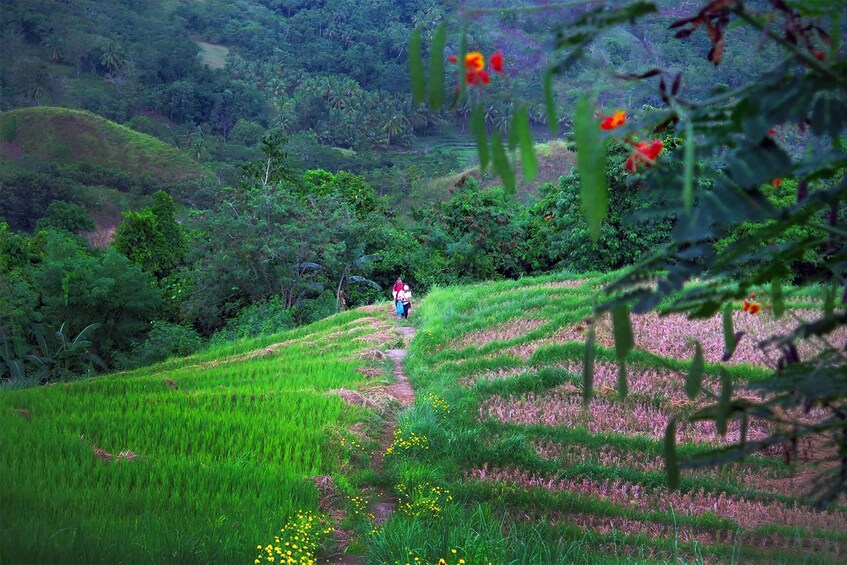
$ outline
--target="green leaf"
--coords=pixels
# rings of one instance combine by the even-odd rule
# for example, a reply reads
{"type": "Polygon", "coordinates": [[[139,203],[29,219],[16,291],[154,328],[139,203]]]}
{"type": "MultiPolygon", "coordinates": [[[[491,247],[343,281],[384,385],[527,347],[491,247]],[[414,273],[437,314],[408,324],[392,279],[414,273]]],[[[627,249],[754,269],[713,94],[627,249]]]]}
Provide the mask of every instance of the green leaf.
{"type": "Polygon", "coordinates": [[[411,81],[413,103],[416,104],[423,102],[426,95],[426,90],[424,78],[423,62],[421,51],[421,33],[420,29],[415,29],[412,34],[409,41],[409,73],[411,81]]]}
{"type": "Polygon", "coordinates": [[[512,117],[508,135],[508,139],[507,144],[510,151],[515,149],[519,143],[519,106],[514,106],[512,113],[512,117]]]}
{"type": "Polygon", "coordinates": [[[485,125],[485,119],[484,112],[481,105],[478,104],[473,107],[471,118],[471,128],[475,136],[480,162],[480,172],[484,171],[488,166],[490,159],[488,140],[485,125]]]}
{"type": "Polygon", "coordinates": [[[625,363],[622,361],[618,363],[618,372],[617,391],[620,398],[626,398],[628,394],[628,380],[627,371],[625,363]]]}
{"type": "Polygon", "coordinates": [[[558,135],[558,120],[553,93],[553,70],[548,68],[544,76],[543,85],[545,104],[549,128],[552,135],[558,135]]]}
{"type": "Polygon", "coordinates": [[[731,357],[734,352],[736,345],[732,317],[733,311],[730,305],[728,303],[723,311],[722,321],[725,345],[725,357],[727,358],[731,357]]]}
{"type": "Polygon", "coordinates": [[[824,316],[828,317],[834,313],[835,308],[835,304],[836,294],[835,289],[831,287],[827,287],[825,292],[823,310],[824,316]]]}
{"type": "Polygon", "coordinates": [[[695,150],[694,131],[692,122],[690,120],[686,122],[685,132],[686,134],[685,144],[684,167],[683,200],[686,211],[690,213],[693,206],[693,189],[695,156],[695,150]]]}
{"type": "Polygon", "coordinates": [[[518,112],[518,136],[520,141],[521,163],[524,178],[530,183],[536,177],[538,168],[534,145],[531,135],[528,112],[527,108],[523,105],[518,112]]]}
{"type": "Polygon", "coordinates": [[[688,398],[692,400],[698,395],[701,389],[704,370],[704,358],[701,345],[698,340],[695,344],[695,354],[693,359],[686,379],[685,388],[688,398]]]}
{"type": "Polygon", "coordinates": [[[721,372],[721,389],[718,402],[715,423],[717,431],[721,436],[725,436],[727,431],[727,424],[731,409],[731,400],[732,388],[731,379],[729,373],[722,369],[721,372]]]}
{"type": "Polygon", "coordinates": [[[507,194],[515,194],[516,188],[515,174],[509,161],[503,146],[501,137],[497,131],[493,131],[491,136],[492,156],[493,165],[495,172],[497,172],[503,182],[504,188],[507,194]]]}
{"type": "Polygon", "coordinates": [[[429,94],[429,106],[430,110],[437,111],[444,105],[444,46],[446,41],[447,31],[446,23],[442,22],[439,26],[435,33],[430,53],[429,94]]]}
{"type": "Polygon", "coordinates": [[[773,303],[773,313],[776,318],[780,318],[784,313],[785,310],[784,297],[780,278],[776,278],[772,281],[771,288],[771,292],[773,303]]]}
{"type": "Polygon", "coordinates": [[[577,102],[574,117],[574,129],[577,152],[577,166],[580,178],[582,207],[588,223],[589,234],[594,242],[598,241],[601,234],[601,225],[606,216],[608,207],[608,193],[605,176],[606,154],[605,146],[600,137],[600,130],[596,121],[593,116],[591,101],[587,95],[583,95],[577,102]]]}
{"type": "Polygon", "coordinates": [[[612,310],[612,319],[615,342],[616,354],[618,360],[623,360],[633,347],[634,343],[633,333],[629,317],[629,311],[626,304],[618,304],[612,310]]]}
{"type": "Polygon", "coordinates": [[[458,68],[459,100],[464,100],[467,89],[464,73],[465,67],[465,59],[467,51],[467,27],[465,24],[462,28],[462,32],[460,42],[460,49],[458,55],[458,60],[457,64],[458,68]]]}
{"type": "Polygon", "coordinates": [[[594,361],[595,357],[595,332],[593,324],[589,331],[586,342],[583,369],[583,399],[585,404],[589,403],[593,394],[594,361]]]}
{"type": "Polygon", "coordinates": [[[679,487],[679,468],[677,460],[676,447],[676,419],[672,418],[668,424],[665,434],[664,443],[664,454],[665,466],[668,484],[668,489],[674,490],[679,487]]]}

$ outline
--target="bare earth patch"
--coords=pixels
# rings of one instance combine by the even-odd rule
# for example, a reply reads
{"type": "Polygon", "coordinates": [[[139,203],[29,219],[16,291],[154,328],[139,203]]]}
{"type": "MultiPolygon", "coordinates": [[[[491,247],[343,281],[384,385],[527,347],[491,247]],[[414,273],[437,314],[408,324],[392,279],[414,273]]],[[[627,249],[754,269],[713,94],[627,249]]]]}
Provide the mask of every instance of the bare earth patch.
{"type": "MultiPolygon", "coordinates": [[[[562,426],[570,428],[584,428],[593,433],[621,433],[633,435],[642,435],[656,439],[663,439],[671,414],[648,403],[642,402],[622,402],[605,398],[594,398],[586,409],[576,387],[572,385],[564,385],[541,393],[531,393],[521,396],[494,396],[482,402],[479,408],[479,419],[493,418],[505,423],[531,425],[562,426]]],[[[679,422],[677,436],[679,442],[706,442],[713,443],[736,442],[740,437],[740,422],[733,420],[729,422],[726,437],[721,437],[716,431],[714,423],[701,421],[695,422],[679,422]]],[[[747,436],[748,440],[757,440],[767,435],[768,431],[763,422],[750,420],[747,436]]]]}
{"type": "MultiPolygon", "coordinates": [[[[719,362],[725,352],[721,315],[701,320],[689,320],[682,314],[671,314],[663,317],[653,312],[631,317],[636,347],[659,355],[681,359],[693,358],[695,340],[700,341],[706,362],[719,362]]],[[[744,363],[760,366],[775,366],[779,355],[775,349],[762,350],[758,345],[761,341],[784,332],[789,327],[793,327],[794,323],[788,313],[779,320],[770,314],[752,315],[739,310],[733,314],[733,324],[735,331],[745,331],[729,363],[735,364],[744,363]]],[[[803,340],[797,344],[799,354],[804,360],[822,349],[821,343],[811,340],[803,340]]],[[[842,328],[828,337],[837,344],[843,344],[847,338],[847,328],[842,328]]],[[[598,327],[598,339],[601,335],[604,341],[613,342],[610,327],[598,327]]],[[[807,312],[793,311],[796,315],[809,317],[807,312]]]]}
{"type": "Polygon", "coordinates": [[[460,346],[475,346],[479,347],[494,341],[507,341],[524,335],[539,328],[549,321],[544,319],[522,318],[515,318],[499,326],[492,327],[469,333],[462,337],[458,344],[460,346]]]}
{"type": "Polygon", "coordinates": [[[465,480],[509,483],[522,488],[538,487],[557,492],[566,492],[592,497],[618,505],[649,512],[662,511],[694,516],[712,513],[735,522],[744,529],[749,529],[776,524],[808,530],[843,532],[847,519],[847,513],[840,511],[819,511],[796,504],[788,504],[750,500],[721,493],[698,491],[685,492],[669,491],[663,488],[650,489],[640,484],[627,482],[619,479],[602,481],[585,478],[558,479],[534,474],[515,468],[502,468],[492,469],[481,467],[465,472],[465,480]]]}

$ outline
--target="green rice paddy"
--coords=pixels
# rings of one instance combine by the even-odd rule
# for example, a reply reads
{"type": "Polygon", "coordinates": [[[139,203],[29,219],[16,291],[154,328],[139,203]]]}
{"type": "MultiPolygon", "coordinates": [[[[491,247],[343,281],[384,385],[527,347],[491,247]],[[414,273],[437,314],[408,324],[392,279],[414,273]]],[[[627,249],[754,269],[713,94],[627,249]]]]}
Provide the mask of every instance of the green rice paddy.
{"type": "Polygon", "coordinates": [[[335,431],[366,417],[363,410],[345,406],[338,396],[326,392],[338,387],[355,388],[365,379],[355,370],[364,363],[355,355],[369,345],[365,338],[375,331],[368,314],[355,310],[289,333],[229,345],[133,372],[44,387],[0,392],[0,425],[4,431],[0,461],[4,476],[0,490],[0,562],[84,562],[88,563],[165,562],[245,562],[255,556],[255,547],[280,527],[287,516],[304,509],[317,509],[318,495],[309,477],[335,472],[343,461],[328,440],[335,431]]]}

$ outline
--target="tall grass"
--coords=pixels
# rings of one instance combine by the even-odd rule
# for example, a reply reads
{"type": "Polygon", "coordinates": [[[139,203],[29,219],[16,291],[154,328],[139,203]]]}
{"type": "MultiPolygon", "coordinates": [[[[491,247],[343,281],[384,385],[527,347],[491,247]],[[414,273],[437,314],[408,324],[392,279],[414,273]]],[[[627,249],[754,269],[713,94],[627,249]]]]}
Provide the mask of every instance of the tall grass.
{"type": "Polygon", "coordinates": [[[70,383],[0,392],[0,429],[4,430],[0,460],[3,478],[0,488],[0,562],[246,562],[254,557],[256,544],[269,537],[293,511],[317,508],[317,492],[308,477],[335,472],[340,463],[328,439],[331,428],[351,424],[356,412],[345,409],[340,398],[325,391],[340,387],[355,388],[363,379],[355,369],[362,363],[353,359],[365,343],[350,338],[368,331],[366,327],[333,339],[330,334],[343,324],[355,324],[362,312],[349,312],[335,318],[279,335],[225,345],[189,358],[171,360],[154,367],[70,383]],[[285,346],[263,351],[270,344],[300,339],[285,346]]]}

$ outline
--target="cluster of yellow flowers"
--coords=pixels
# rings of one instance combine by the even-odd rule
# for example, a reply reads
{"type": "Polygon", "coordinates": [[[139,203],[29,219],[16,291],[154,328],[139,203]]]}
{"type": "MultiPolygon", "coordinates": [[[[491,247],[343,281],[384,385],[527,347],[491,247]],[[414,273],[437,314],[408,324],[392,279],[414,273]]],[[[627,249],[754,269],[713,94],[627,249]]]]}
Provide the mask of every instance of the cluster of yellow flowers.
{"type": "Polygon", "coordinates": [[[450,405],[444,398],[437,395],[433,393],[429,393],[422,397],[423,402],[430,404],[436,412],[443,416],[450,413],[450,405]]]}
{"type": "Polygon", "coordinates": [[[391,445],[386,449],[385,454],[387,456],[399,450],[410,450],[414,448],[429,449],[428,438],[417,434],[413,432],[406,433],[400,427],[395,430],[395,436],[391,445]]]}
{"type": "Polygon", "coordinates": [[[350,515],[354,518],[366,517],[372,524],[375,519],[375,515],[368,511],[368,502],[364,497],[356,495],[350,498],[352,509],[350,515]]]}
{"type": "Polygon", "coordinates": [[[342,436],[339,441],[339,445],[343,447],[349,446],[355,449],[359,450],[363,450],[363,447],[355,439],[351,438],[349,439],[342,436]]]}
{"type": "MultiPolygon", "coordinates": [[[[412,565],[431,563],[439,565],[465,565],[466,562],[464,558],[459,557],[459,549],[451,549],[447,557],[438,558],[438,561],[431,561],[424,557],[417,556],[414,551],[409,551],[407,560],[404,565],[412,565]]],[[[395,561],[395,565],[403,565],[401,561],[395,561]]],[[[490,561],[487,565],[493,565],[490,561]]]]}
{"type": "Polygon", "coordinates": [[[433,485],[427,481],[410,488],[405,483],[399,483],[396,488],[400,499],[399,508],[402,512],[411,517],[439,517],[445,505],[454,499],[448,490],[437,485],[433,485]]]}
{"type": "Polygon", "coordinates": [[[332,528],[328,527],[325,519],[320,515],[307,511],[298,513],[295,517],[289,519],[274,539],[274,544],[269,544],[265,546],[258,545],[259,554],[254,561],[255,565],[262,563],[275,563],[287,565],[316,565],[316,551],[323,537],[331,532],[332,528]]]}

